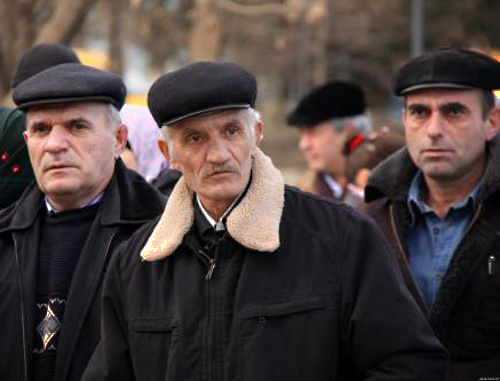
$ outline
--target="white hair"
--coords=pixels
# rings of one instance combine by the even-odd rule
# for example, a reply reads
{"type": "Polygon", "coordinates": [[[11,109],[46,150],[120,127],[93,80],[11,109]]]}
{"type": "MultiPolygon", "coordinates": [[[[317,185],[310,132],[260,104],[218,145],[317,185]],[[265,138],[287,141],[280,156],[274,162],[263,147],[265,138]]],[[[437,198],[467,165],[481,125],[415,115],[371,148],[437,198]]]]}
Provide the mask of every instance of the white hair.
{"type": "MultiPolygon", "coordinates": [[[[260,112],[250,107],[250,108],[242,110],[247,112],[247,124],[248,132],[250,139],[251,145],[255,144],[255,137],[256,139],[255,131],[257,124],[262,122],[262,118],[260,112]]],[[[171,126],[164,124],[160,130],[166,142],[170,155],[175,158],[176,153],[173,147],[173,143],[170,134],[170,130],[171,126]]]]}
{"type": "Polygon", "coordinates": [[[120,114],[118,110],[114,105],[110,104],[106,104],[106,113],[108,122],[110,127],[112,128],[113,132],[115,132],[118,127],[122,122],[120,114]]]}
{"type": "Polygon", "coordinates": [[[353,126],[358,132],[364,135],[368,135],[369,133],[373,132],[373,127],[371,122],[369,118],[363,114],[358,115],[346,117],[333,119],[331,122],[333,127],[340,132],[349,124],[353,126]]]}

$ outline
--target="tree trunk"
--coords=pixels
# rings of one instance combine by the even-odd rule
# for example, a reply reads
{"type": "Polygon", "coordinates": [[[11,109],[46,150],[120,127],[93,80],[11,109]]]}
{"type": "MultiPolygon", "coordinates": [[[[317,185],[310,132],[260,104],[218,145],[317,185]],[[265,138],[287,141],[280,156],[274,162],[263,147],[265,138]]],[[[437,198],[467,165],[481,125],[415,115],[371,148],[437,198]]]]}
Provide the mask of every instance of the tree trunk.
{"type": "Polygon", "coordinates": [[[219,58],[221,46],[221,31],[220,18],[214,0],[196,0],[194,8],[190,39],[190,52],[191,60],[196,61],[204,60],[205,61],[212,61],[219,58]]]}
{"type": "Polygon", "coordinates": [[[68,45],[72,40],[80,29],[84,21],[86,16],[90,10],[95,4],[97,0],[54,0],[55,2],[54,12],[51,18],[40,28],[36,42],[37,44],[45,42],[56,43],[60,43],[68,45]]]}

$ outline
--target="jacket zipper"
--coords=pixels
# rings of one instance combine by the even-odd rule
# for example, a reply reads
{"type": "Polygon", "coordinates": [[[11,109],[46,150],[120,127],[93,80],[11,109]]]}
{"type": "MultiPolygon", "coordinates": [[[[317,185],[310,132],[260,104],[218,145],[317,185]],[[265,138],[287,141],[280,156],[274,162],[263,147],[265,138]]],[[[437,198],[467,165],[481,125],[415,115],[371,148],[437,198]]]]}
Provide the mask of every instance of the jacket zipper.
{"type": "Polygon", "coordinates": [[[212,277],[217,261],[217,255],[213,258],[211,257],[202,250],[198,248],[197,252],[200,256],[201,255],[208,265],[208,269],[207,273],[205,277],[205,280],[209,281],[212,277]]]}
{"type": "Polygon", "coordinates": [[[24,299],[24,292],[22,280],[22,274],[19,262],[18,250],[18,246],[17,241],[14,235],[13,236],[15,259],[17,270],[17,274],[18,284],[20,295],[20,305],[22,333],[23,361],[23,379],[28,381],[27,356],[26,330],[25,304],[24,299]]]}

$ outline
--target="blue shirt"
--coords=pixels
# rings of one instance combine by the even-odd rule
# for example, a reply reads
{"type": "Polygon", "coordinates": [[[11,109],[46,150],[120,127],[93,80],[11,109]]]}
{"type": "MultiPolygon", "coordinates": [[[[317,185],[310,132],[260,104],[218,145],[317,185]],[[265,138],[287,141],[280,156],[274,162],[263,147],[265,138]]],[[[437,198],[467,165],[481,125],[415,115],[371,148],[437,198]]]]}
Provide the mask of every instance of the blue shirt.
{"type": "Polygon", "coordinates": [[[447,269],[454,252],[472,219],[476,208],[476,199],[481,182],[461,201],[453,205],[443,219],[437,216],[431,208],[423,201],[425,189],[422,172],[419,171],[413,179],[409,190],[407,202],[412,217],[411,226],[405,237],[405,242],[409,252],[409,260],[410,268],[427,305],[432,306],[444,275],[447,269]]]}

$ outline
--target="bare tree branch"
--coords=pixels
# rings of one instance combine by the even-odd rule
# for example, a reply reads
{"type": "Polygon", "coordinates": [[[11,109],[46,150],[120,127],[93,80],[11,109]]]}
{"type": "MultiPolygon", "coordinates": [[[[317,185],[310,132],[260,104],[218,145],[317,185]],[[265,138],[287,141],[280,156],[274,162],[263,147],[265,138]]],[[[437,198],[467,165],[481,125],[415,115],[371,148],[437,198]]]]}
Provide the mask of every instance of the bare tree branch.
{"type": "Polygon", "coordinates": [[[286,11],[286,5],[283,3],[270,3],[255,5],[242,5],[230,0],[217,0],[216,3],[220,8],[226,11],[242,16],[252,17],[256,17],[264,15],[269,15],[273,14],[278,15],[284,15],[286,11]]]}
{"type": "Polygon", "coordinates": [[[97,0],[73,0],[69,1],[65,0],[58,0],[55,5],[54,14],[40,29],[36,43],[48,42],[57,43],[69,44],[80,28],[85,18],[89,11],[95,4],[97,0]]]}

